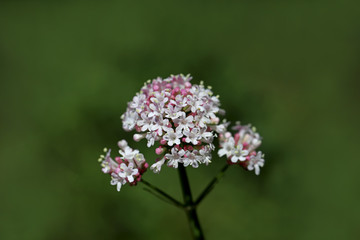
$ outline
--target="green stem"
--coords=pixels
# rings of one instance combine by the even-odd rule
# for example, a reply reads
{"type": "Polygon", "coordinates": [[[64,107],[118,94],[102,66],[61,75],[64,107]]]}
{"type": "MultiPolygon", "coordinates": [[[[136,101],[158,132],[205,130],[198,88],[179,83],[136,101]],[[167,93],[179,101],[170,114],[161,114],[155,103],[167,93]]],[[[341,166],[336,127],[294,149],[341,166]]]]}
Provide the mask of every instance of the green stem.
{"type": "Polygon", "coordinates": [[[144,190],[146,190],[158,197],[162,200],[163,200],[176,206],[177,207],[184,208],[184,205],[172,197],[171,196],[160,189],[148,182],[143,179],[142,178],[141,182],[159,194],[156,194],[150,190],[146,189],[144,190]]]}
{"type": "Polygon", "coordinates": [[[196,211],[196,206],[193,201],[189,182],[186,172],[185,168],[183,164],[179,164],[178,168],[179,170],[179,174],[185,205],[184,209],[187,215],[191,232],[194,240],[202,240],[205,238],[204,237],[196,211]]]}
{"type": "Polygon", "coordinates": [[[226,170],[227,170],[229,166],[227,163],[212,180],[207,186],[197,199],[195,202],[195,205],[198,205],[211,191],[214,187],[219,181],[223,176],[226,170]]]}

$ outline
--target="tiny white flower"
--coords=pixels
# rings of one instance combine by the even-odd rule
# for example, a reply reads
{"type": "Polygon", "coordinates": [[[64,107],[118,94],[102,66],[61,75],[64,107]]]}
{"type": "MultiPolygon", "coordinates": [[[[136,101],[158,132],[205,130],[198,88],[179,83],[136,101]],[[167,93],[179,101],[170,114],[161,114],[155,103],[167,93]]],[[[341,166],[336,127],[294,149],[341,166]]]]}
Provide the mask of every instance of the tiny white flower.
{"type": "Polygon", "coordinates": [[[216,118],[215,112],[216,114],[219,110],[219,108],[211,102],[207,102],[207,103],[203,105],[204,111],[204,115],[209,118],[216,118]]]}
{"type": "Polygon", "coordinates": [[[188,143],[190,143],[190,142],[195,145],[198,144],[198,140],[200,140],[201,139],[200,130],[199,128],[194,128],[190,131],[188,130],[184,130],[184,134],[186,137],[185,141],[188,143]]]}
{"type": "Polygon", "coordinates": [[[151,103],[149,106],[149,107],[152,111],[149,112],[148,115],[149,118],[152,118],[156,116],[161,116],[163,114],[164,110],[162,105],[160,104],[155,104],[151,103]]]}
{"type": "Polygon", "coordinates": [[[161,170],[161,168],[165,161],[165,158],[162,159],[153,164],[150,168],[154,173],[159,173],[161,170]]]}
{"type": "Polygon", "coordinates": [[[236,125],[234,128],[239,130],[240,142],[242,143],[246,143],[250,146],[248,146],[248,151],[251,152],[253,151],[261,145],[261,136],[257,133],[256,132],[256,128],[251,126],[250,124],[244,126],[240,125],[236,125]]]}
{"type": "Polygon", "coordinates": [[[247,156],[249,152],[247,150],[243,150],[243,145],[240,143],[239,143],[232,152],[231,162],[236,163],[239,159],[240,161],[244,161],[246,160],[246,156],[247,156]]]}
{"type": "Polygon", "coordinates": [[[174,129],[170,128],[166,131],[168,132],[164,135],[163,139],[167,141],[169,146],[173,146],[174,144],[176,145],[180,144],[180,138],[184,135],[180,132],[174,132],[174,129]]]}
{"type": "Polygon", "coordinates": [[[225,155],[226,155],[227,159],[228,158],[232,155],[232,153],[235,148],[235,141],[233,137],[229,137],[227,141],[222,144],[222,148],[220,150],[219,148],[218,155],[221,157],[225,155]]]}
{"type": "Polygon", "coordinates": [[[179,152],[174,146],[171,150],[171,154],[169,153],[165,155],[166,159],[168,159],[169,160],[167,164],[167,165],[171,167],[178,168],[178,164],[181,160],[182,156],[184,156],[185,152],[182,148],[179,152]]]}
{"type": "Polygon", "coordinates": [[[133,149],[129,147],[125,147],[123,150],[119,150],[119,152],[122,156],[124,159],[131,160],[133,159],[135,155],[139,153],[139,151],[137,150],[133,150],[133,149]]]}
{"type": "Polygon", "coordinates": [[[198,111],[196,110],[203,111],[204,111],[203,105],[202,107],[203,102],[196,97],[194,96],[188,96],[188,105],[192,106],[191,107],[191,111],[194,112],[198,111]]]}
{"type": "Polygon", "coordinates": [[[194,126],[194,122],[193,124],[194,119],[192,115],[186,117],[185,113],[178,116],[180,117],[176,119],[175,118],[174,123],[178,124],[176,131],[182,131],[183,129],[188,130],[190,129],[188,128],[193,128],[194,126]]]}
{"type": "Polygon", "coordinates": [[[203,142],[209,143],[213,142],[213,138],[214,136],[212,132],[202,130],[201,133],[201,137],[203,142]]]}
{"type": "Polygon", "coordinates": [[[133,130],[135,126],[136,122],[138,118],[138,114],[134,111],[133,112],[129,111],[128,111],[122,116],[123,118],[123,128],[127,131],[133,130]]]}
{"type": "Polygon", "coordinates": [[[202,158],[202,163],[203,163],[207,166],[210,162],[211,164],[211,159],[212,157],[211,152],[211,148],[208,146],[205,147],[199,151],[200,154],[202,158]]]}
{"type": "Polygon", "coordinates": [[[167,96],[170,94],[166,92],[155,92],[155,97],[150,98],[150,101],[156,104],[159,104],[160,106],[164,106],[167,101],[168,103],[169,98],[167,96]]]}
{"type": "Polygon", "coordinates": [[[147,147],[150,147],[154,145],[157,135],[157,133],[155,132],[148,132],[146,135],[146,139],[148,140],[147,145],[147,147]]]}
{"type": "Polygon", "coordinates": [[[154,124],[151,125],[151,130],[153,131],[157,131],[157,134],[160,136],[164,135],[163,134],[163,130],[166,131],[167,131],[169,127],[168,128],[169,123],[169,119],[164,119],[161,117],[155,119],[154,124]]]}
{"type": "Polygon", "coordinates": [[[206,128],[209,126],[207,125],[211,123],[211,122],[210,118],[207,117],[203,114],[200,113],[195,116],[195,121],[199,124],[197,125],[202,128],[206,128]]]}
{"type": "Polygon", "coordinates": [[[187,97],[184,97],[180,94],[176,96],[175,99],[176,100],[170,100],[170,103],[182,108],[186,106],[187,106],[187,97]]]}
{"type": "Polygon", "coordinates": [[[123,184],[124,185],[126,182],[126,180],[118,177],[116,176],[112,176],[112,178],[110,182],[111,185],[116,185],[117,189],[117,191],[120,191],[123,184]]]}
{"type": "Polygon", "coordinates": [[[191,152],[189,151],[187,151],[185,155],[186,155],[186,158],[183,159],[183,163],[185,167],[189,166],[190,165],[195,168],[198,168],[199,164],[199,158],[200,156],[198,155],[198,151],[195,150],[191,152]]]}
{"type": "Polygon", "coordinates": [[[120,172],[118,173],[119,177],[126,179],[130,182],[130,183],[134,181],[134,175],[135,177],[138,173],[138,169],[136,168],[134,168],[134,164],[133,163],[129,163],[128,166],[124,163],[121,163],[120,166],[120,172]]]}
{"type": "Polygon", "coordinates": [[[146,161],[143,154],[139,153],[134,156],[134,161],[137,167],[142,167],[142,166],[145,162],[146,161]]]}
{"type": "Polygon", "coordinates": [[[134,95],[133,101],[129,103],[129,106],[134,109],[135,109],[136,112],[139,113],[145,108],[146,96],[145,94],[136,93],[138,94],[135,97],[134,95]]]}
{"type": "Polygon", "coordinates": [[[216,125],[215,131],[219,133],[222,133],[226,132],[227,128],[227,125],[229,124],[218,124],[220,125],[216,125]]]}
{"type": "Polygon", "coordinates": [[[263,167],[264,165],[265,159],[264,161],[264,156],[261,151],[259,151],[256,156],[251,156],[248,164],[247,169],[250,170],[250,171],[255,169],[255,174],[258,175],[260,174],[260,167],[263,167]]]}
{"type": "Polygon", "coordinates": [[[102,160],[101,164],[102,168],[102,171],[105,173],[110,173],[114,171],[117,167],[117,163],[112,159],[110,155],[111,151],[111,149],[110,148],[107,152],[105,157],[103,156],[101,156],[100,160],[102,160]]]}
{"type": "Polygon", "coordinates": [[[138,120],[136,124],[140,127],[141,127],[141,131],[145,132],[147,130],[151,130],[152,123],[152,119],[147,116],[146,113],[142,113],[141,115],[141,119],[139,120],[138,120]]]}
{"type": "Polygon", "coordinates": [[[165,110],[165,114],[167,114],[164,116],[173,120],[178,118],[182,113],[180,110],[181,108],[177,106],[172,106],[174,105],[169,104],[165,110]]]}

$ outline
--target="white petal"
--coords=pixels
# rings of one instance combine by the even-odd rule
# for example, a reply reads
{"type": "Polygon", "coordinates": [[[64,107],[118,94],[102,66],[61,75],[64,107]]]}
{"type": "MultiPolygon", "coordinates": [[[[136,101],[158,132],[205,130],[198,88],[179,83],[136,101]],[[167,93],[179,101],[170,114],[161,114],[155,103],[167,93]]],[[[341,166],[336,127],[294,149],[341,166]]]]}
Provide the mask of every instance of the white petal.
{"type": "Polygon", "coordinates": [[[238,157],[234,156],[231,158],[231,162],[236,163],[238,159],[236,158],[238,157]]]}
{"type": "Polygon", "coordinates": [[[127,177],[127,178],[130,183],[134,181],[134,177],[131,175],[127,177]]]}
{"type": "Polygon", "coordinates": [[[239,159],[241,161],[245,161],[247,159],[243,156],[240,156],[239,159]]]}
{"type": "Polygon", "coordinates": [[[121,189],[122,184],[119,182],[117,184],[117,191],[119,192],[121,189]]]}
{"type": "Polygon", "coordinates": [[[260,170],[259,166],[255,165],[255,174],[258,175],[260,174],[260,170]]]}
{"type": "Polygon", "coordinates": [[[218,155],[221,157],[225,155],[227,153],[225,149],[221,149],[218,151],[218,155]]]}

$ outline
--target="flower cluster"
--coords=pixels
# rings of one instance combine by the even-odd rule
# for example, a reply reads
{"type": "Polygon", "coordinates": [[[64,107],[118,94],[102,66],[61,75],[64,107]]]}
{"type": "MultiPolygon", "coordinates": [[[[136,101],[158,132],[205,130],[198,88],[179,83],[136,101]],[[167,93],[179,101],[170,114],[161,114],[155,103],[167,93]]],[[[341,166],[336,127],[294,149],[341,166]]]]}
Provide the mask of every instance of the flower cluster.
{"type": "Polygon", "coordinates": [[[260,167],[264,167],[264,156],[261,151],[256,152],[255,150],[261,145],[261,139],[260,134],[256,133],[256,129],[250,125],[242,125],[238,122],[233,128],[236,132],[234,136],[229,132],[221,133],[219,137],[220,143],[220,147],[218,154],[220,157],[225,156],[228,158],[228,164],[238,164],[248,170],[255,170],[255,174],[258,175],[260,174],[260,167]]]}
{"type": "Polygon", "coordinates": [[[126,112],[122,115],[123,127],[126,131],[136,130],[138,132],[134,134],[134,140],[139,141],[145,138],[149,148],[159,141],[159,145],[155,151],[159,156],[156,162],[150,168],[157,174],[165,162],[171,167],[177,168],[179,163],[196,168],[201,164],[209,164],[211,161],[211,151],[214,150],[213,140],[217,133],[221,134],[226,131],[227,123],[225,122],[220,123],[218,114],[224,111],[219,108],[220,104],[218,96],[214,97],[210,87],[205,88],[203,84],[197,85],[189,83],[191,79],[190,75],[173,75],[165,79],[159,78],[147,82],[128,105],[126,112]]]}
{"type": "Polygon", "coordinates": [[[121,140],[123,141],[119,141],[118,145],[120,149],[119,152],[121,156],[115,157],[115,161],[110,157],[111,149],[107,150],[105,147],[104,151],[107,155],[101,155],[99,159],[101,163],[102,169],[103,172],[112,176],[111,185],[116,185],[119,192],[123,184],[129,183],[132,186],[136,185],[141,179],[142,175],[147,169],[149,165],[145,160],[144,156],[138,150],[134,150],[130,148],[125,140],[121,140]]]}
{"type": "MultiPolygon", "coordinates": [[[[172,75],[166,79],[159,78],[147,81],[141,89],[128,104],[126,111],[121,117],[124,130],[129,131],[135,130],[133,137],[136,142],[146,138],[148,148],[156,144],[155,153],[159,156],[149,169],[158,174],[165,163],[168,167],[178,168],[179,164],[196,168],[201,164],[209,165],[212,158],[211,154],[215,147],[212,140],[219,135],[220,148],[218,152],[219,157],[226,156],[228,164],[238,164],[248,170],[254,170],[257,176],[260,172],[260,167],[264,167],[264,156],[261,151],[255,151],[261,145],[261,137],[251,125],[241,126],[238,122],[233,130],[237,131],[234,135],[226,130],[229,124],[226,120],[220,121],[219,115],[224,114],[224,110],[220,109],[219,96],[214,96],[211,87],[205,87],[201,81],[199,85],[190,83],[191,79],[190,75],[180,75],[172,75]]],[[[140,152],[129,147],[126,140],[118,142],[120,155],[113,160],[110,155],[111,150],[104,149],[106,155],[100,155],[100,160],[103,172],[112,176],[111,184],[116,185],[118,192],[125,183],[134,186],[141,180],[142,176],[149,166],[144,157],[140,152]]]]}

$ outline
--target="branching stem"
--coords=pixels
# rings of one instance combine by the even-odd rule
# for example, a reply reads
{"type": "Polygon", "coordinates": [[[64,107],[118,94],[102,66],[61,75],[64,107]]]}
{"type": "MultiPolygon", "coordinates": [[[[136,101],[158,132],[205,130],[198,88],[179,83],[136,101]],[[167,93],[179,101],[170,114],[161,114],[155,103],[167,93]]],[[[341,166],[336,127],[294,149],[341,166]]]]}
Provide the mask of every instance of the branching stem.
{"type": "Polygon", "coordinates": [[[194,204],[197,206],[211,191],[214,187],[224,175],[229,166],[227,163],[218,173],[207,186],[200,195],[197,199],[194,204]]]}
{"type": "Polygon", "coordinates": [[[158,197],[162,200],[163,200],[176,206],[177,207],[183,208],[184,206],[185,205],[181,203],[157,187],[148,182],[143,179],[142,178],[141,182],[146,185],[146,186],[150,188],[151,190],[146,189],[144,190],[146,190],[158,197]],[[155,192],[153,192],[154,190],[155,192]]]}

